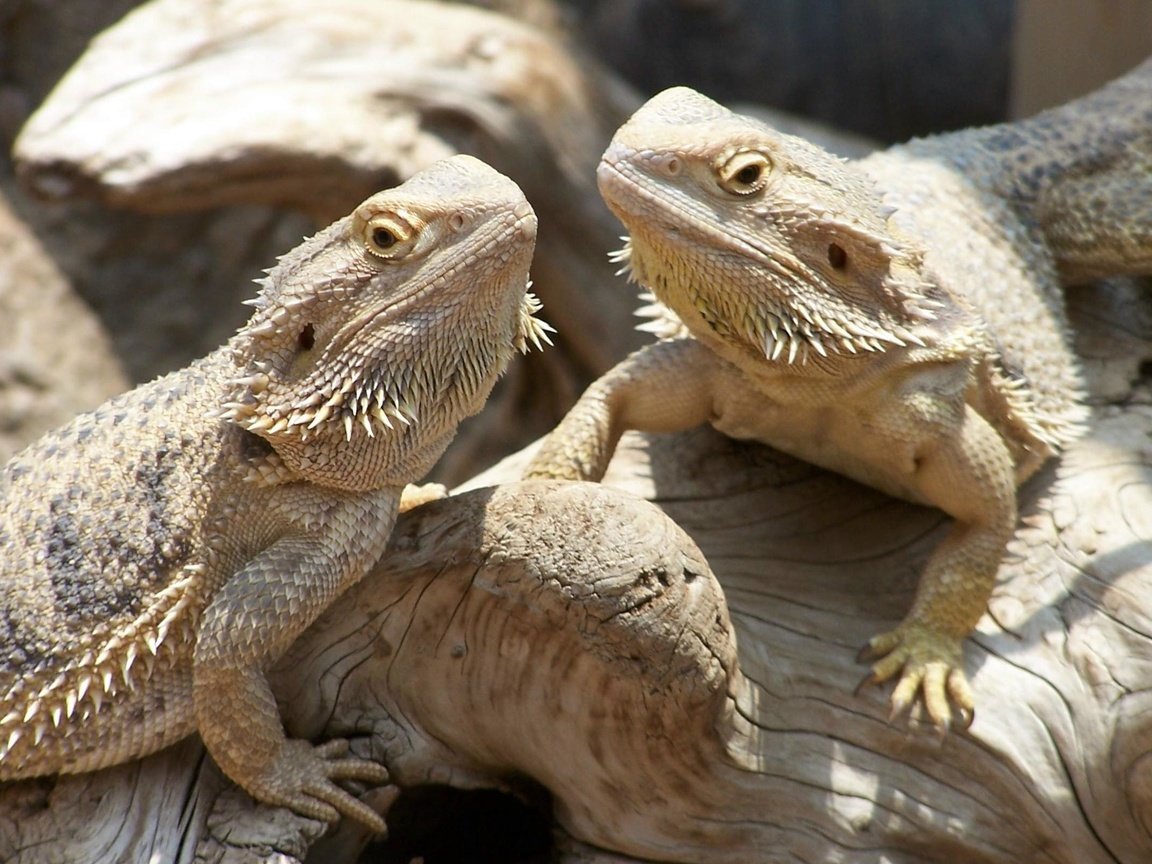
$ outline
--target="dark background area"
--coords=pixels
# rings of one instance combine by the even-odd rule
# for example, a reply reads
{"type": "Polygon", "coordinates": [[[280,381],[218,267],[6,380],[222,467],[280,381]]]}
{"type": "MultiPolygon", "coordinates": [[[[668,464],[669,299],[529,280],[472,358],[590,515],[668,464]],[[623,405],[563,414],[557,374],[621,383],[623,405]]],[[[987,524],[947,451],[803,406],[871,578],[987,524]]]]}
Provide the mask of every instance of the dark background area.
{"type": "Polygon", "coordinates": [[[643,92],[653,92],[674,84],[687,84],[723,102],[757,102],[800,114],[888,143],[935,131],[996,122],[1007,115],[1015,0],[730,0],[667,2],[663,0],[572,0],[589,43],[600,56],[643,92]]]}

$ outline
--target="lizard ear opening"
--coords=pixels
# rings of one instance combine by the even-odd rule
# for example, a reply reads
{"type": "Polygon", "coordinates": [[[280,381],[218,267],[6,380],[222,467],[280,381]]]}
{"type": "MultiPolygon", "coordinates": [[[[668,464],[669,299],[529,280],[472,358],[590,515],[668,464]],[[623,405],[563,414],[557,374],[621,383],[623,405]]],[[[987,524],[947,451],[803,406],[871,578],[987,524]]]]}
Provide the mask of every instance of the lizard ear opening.
{"type": "Polygon", "coordinates": [[[314,347],[315,341],[315,329],[313,324],[307,323],[302,329],[298,335],[297,340],[297,345],[301,351],[309,351],[314,347]]]}

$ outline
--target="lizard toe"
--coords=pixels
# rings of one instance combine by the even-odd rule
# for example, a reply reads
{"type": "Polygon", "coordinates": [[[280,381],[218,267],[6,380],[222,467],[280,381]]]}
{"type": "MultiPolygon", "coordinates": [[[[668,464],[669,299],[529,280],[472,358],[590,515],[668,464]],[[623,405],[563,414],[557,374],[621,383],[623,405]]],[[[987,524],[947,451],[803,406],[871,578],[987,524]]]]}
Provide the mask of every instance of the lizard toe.
{"type": "Polygon", "coordinates": [[[940,634],[914,624],[906,624],[874,638],[861,651],[862,657],[876,658],[870,673],[856,690],[867,684],[880,684],[896,678],[896,683],[890,701],[890,720],[906,715],[915,720],[922,709],[935,728],[945,734],[951,727],[954,716],[958,717],[962,728],[968,728],[974,715],[974,698],[962,667],[962,640],[940,634]]]}
{"type": "Polygon", "coordinates": [[[934,726],[939,730],[945,731],[951,726],[952,714],[946,689],[946,683],[950,676],[952,671],[946,663],[932,662],[925,666],[924,673],[920,683],[920,688],[927,713],[934,726]]]}
{"type": "Polygon", "coordinates": [[[909,658],[908,651],[897,642],[889,647],[886,642],[883,649],[876,648],[874,639],[864,649],[867,653],[867,659],[873,661],[869,679],[871,683],[882,684],[892,679],[906,669],[909,658]]]}
{"type": "Polygon", "coordinates": [[[412,509],[448,496],[447,487],[442,484],[433,482],[424,484],[409,484],[403,488],[398,513],[404,513],[412,509]]]}
{"type": "Polygon", "coordinates": [[[349,744],[345,739],[334,739],[317,746],[298,740],[286,740],[275,763],[250,792],[265,803],[287,807],[302,815],[330,823],[336,821],[342,815],[362,823],[378,834],[386,834],[386,823],[376,811],[336,784],[335,780],[349,779],[372,783],[383,783],[389,778],[386,768],[378,763],[358,758],[341,758],[348,752],[349,744]]]}
{"type": "Polygon", "coordinates": [[[375,834],[384,836],[388,833],[384,819],[372,808],[350,793],[329,780],[308,782],[298,797],[318,812],[325,811],[329,813],[328,822],[333,822],[341,815],[354,820],[366,826],[375,834]]]}
{"type": "Polygon", "coordinates": [[[327,767],[326,774],[330,779],[350,779],[378,785],[387,782],[389,775],[387,768],[379,762],[356,757],[342,758],[349,752],[350,744],[346,739],[332,739],[313,748],[315,755],[324,760],[327,767]]]}
{"type": "Polygon", "coordinates": [[[906,668],[897,683],[890,698],[889,722],[893,722],[900,717],[908,714],[913,707],[918,706],[917,698],[924,676],[924,670],[906,668]]]}
{"type": "Polygon", "coordinates": [[[960,719],[960,728],[965,729],[970,728],[975,716],[975,696],[964,672],[960,669],[953,669],[947,677],[947,687],[948,697],[960,719]]]}
{"type": "Polygon", "coordinates": [[[340,811],[302,789],[299,793],[284,796],[281,800],[274,802],[268,802],[285,807],[300,815],[304,816],[329,824],[336,822],[340,817],[340,811]]]}
{"type": "MultiPolygon", "coordinates": [[[[856,658],[856,663],[870,663],[888,655],[898,648],[902,641],[898,629],[880,634],[870,639],[859,651],[856,658]]],[[[888,678],[884,678],[874,683],[880,683],[888,678]]]]}

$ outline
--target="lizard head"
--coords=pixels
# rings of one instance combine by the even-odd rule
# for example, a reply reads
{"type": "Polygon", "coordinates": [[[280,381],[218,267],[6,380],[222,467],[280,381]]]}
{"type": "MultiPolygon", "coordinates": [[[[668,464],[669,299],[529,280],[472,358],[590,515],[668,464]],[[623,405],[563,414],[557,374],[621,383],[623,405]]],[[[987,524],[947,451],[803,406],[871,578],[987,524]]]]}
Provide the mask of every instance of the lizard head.
{"type": "Polygon", "coordinates": [[[368,198],[352,212],[281,258],[262,283],[254,315],[230,342],[238,373],[219,415],[263,438],[293,475],[340,488],[368,489],[417,479],[439,455],[462,419],[478,411],[515,351],[547,339],[544,324],[533,317],[540,304],[526,289],[536,233],[536,215],[515,183],[473,157],[457,156],[435,164],[397,187],[368,198]]]}
{"type": "Polygon", "coordinates": [[[631,234],[619,257],[632,276],[672,309],[698,338],[721,341],[770,360],[826,364],[830,355],[861,354],[921,341],[914,331],[934,314],[931,287],[922,280],[922,254],[889,228],[890,211],[864,171],[819,147],[727,109],[689,88],[677,87],[654,96],[618,130],[597,171],[600,193],[631,234]]]}

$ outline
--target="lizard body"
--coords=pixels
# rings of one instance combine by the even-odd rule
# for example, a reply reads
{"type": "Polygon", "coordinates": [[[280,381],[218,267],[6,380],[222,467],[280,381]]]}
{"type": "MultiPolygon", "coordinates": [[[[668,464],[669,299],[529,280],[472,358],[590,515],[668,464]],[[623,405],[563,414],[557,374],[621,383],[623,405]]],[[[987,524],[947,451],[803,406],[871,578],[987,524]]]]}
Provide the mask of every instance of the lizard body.
{"type": "Polygon", "coordinates": [[[225,346],[188,367],[124,394],[28,447],[5,466],[0,483],[0,780],[92,770],[148,754],[197,730],[222,770],[257,799],[327,821],[347,814],[383,831],[379,815],[333,782],[342,779],[382,782],[388,773],[374,761],[345,758],[346,742],[311,743],[286,738],[264,671],[336,596],[361,577],[384,551],[406,482],[417,480],[442,453],[462,419],[478,411],[512,355],[543,336],[535,299],[525,289],[536,229],[535,216],[516,184],[474,158],[453,157],[374,197],[279,260],[263,282],[253,316],[225,346]]]}
{"type": "Polygon", "coordinates": [[[956,520],[921,575],[912,608],[900,626],[869,641],[873,683],[896,678],[892,714],[923,705],[935,725],[947,727],[954,708],[970,723],[975,702],[963,670],[962,642],[984,611],[1016,517],[1015,488],[1078,433],[1087,419],[1079,370],[1068,340],[1061,285],[1078,279],[1152,271],[1152,62],[1097,93],[1020,123],[935,136],[849,162],[731,111],[684,87],[651,98],[617,133],[598,168],[602,196],[630,233],[621,257],[627,270],[667,308],[680,335],[639,350],[593,384],[540,448],[527,475],[599,480],[624,429],[664,433],[708,422],[734,438],[755,439],[905,499],[938,507],[956,520]]]}

